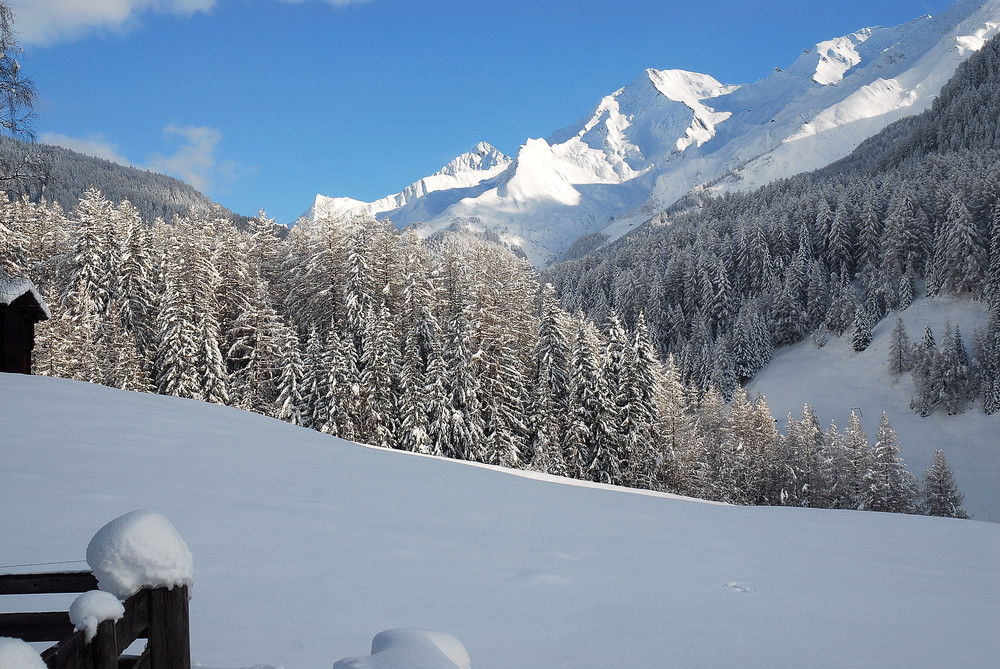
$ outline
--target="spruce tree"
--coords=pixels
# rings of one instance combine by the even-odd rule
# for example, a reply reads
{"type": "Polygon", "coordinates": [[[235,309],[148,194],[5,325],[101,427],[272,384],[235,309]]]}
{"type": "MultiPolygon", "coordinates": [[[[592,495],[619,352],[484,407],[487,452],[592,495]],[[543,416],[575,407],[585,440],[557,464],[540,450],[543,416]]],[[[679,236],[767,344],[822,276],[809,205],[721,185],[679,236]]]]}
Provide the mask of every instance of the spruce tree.
{"type": "Polygon", "coordinates": [[[883,413],[874,446],[870,469],[863,475],[863,485],[859,507],[864,510],[893,512],[898,513],[916,513],[917,481],[907,469],[899,455],[899,443],[895,432],[892,428],[885,413],[883,413]]]}
{"type": "Polygon", "coordinates": [[[891,379],[895,382],[899,375],[910,369],[910,358],[911,346],[903,321],[901,317],[897,317],[896,323],[890,333],[888,357],[888,371],[891,379]]]}
{"type": "Polygon", "coordinates": [[[968,293],[977,298],[982,294],[986,265],[984,257],[985,252],[971,214],[958,194],[953,194],[946,216],[942,241],[943,246],[937,249],[936,256],[942,287],[958,293],[968,293]]]}
{"type": "Polygon", "coordinates": [[[282,333],[282,356],[281,369],[277,385],[278,395],[272,416],[295,425],[303,425],[309,410],[305,405],[303,395],[304,366],[301,354],[299,350],[299,340],[293,329],[286,326],[282,333]]]}
{"type": "Polygon", "coordinates": [[[925,471],[921,493],[921,501],[920,510],[924,515],[968,519],[969,515],[962,505],[964,497],[959,491],[952,471],[945,459],[942,450],[936,450],[932,462],[925,471]]]}

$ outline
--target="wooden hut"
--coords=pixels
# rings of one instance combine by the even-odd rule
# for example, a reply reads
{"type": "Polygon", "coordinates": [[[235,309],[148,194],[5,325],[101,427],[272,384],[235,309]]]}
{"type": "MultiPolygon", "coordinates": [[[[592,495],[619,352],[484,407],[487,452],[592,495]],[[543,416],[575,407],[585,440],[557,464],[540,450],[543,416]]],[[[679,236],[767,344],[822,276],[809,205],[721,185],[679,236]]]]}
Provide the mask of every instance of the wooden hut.
{"type": "Polygon", "coordinates": [[[34,346],[34,323],[51,318],[51,314],[40,293],[30,280],[12,277],[0,268],[0,372],[6,372],[31,374],[31,353],[34,346]]]}

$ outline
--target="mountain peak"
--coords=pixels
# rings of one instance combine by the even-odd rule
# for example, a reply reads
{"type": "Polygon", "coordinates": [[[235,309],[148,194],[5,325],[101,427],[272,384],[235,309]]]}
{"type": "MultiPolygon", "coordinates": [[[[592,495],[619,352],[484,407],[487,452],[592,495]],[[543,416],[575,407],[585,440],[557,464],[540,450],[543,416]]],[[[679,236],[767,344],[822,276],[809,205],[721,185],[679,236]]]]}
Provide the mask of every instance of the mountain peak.
{"type": "Polygon", "coordinates": [[[668,99],[687,104],[714,97],[734,91],[739,86],[724,85],[710,75],[677,69],[660,70],[649,68],[645,72],[645,76],[658,92],[668,99]]]}
{"type": "Polygon", "coordinates": [[[506,168],[513,160],[487,142],[481,141],[471,150],[456,157],[434,175],[448,175],[453,176],[461,173],[472,172],[495,171],[499,168],[506,168]]]}

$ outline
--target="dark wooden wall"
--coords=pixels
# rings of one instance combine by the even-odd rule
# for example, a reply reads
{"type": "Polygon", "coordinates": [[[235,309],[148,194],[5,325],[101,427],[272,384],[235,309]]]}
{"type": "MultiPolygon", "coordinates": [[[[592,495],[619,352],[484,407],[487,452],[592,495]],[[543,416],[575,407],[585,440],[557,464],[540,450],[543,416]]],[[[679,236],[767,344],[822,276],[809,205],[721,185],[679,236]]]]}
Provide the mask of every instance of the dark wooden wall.
{"type": "Polygon", "coordinates": [[[31,293],[26,293],[8,305],[0,304],[0,372],[31,374],[31,352],[34,346],[34,323],[38,320],[36,314],[38,307],[31,293]]]}

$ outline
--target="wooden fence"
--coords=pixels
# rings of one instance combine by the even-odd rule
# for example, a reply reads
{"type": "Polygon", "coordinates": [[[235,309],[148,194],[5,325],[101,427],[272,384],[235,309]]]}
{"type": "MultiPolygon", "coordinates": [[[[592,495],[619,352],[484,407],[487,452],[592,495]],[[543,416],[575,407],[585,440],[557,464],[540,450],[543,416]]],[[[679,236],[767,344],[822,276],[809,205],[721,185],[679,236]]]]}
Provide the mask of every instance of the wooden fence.
{"type": "MultiPolygon", "coordinates": [[[[188,596],[188,587],[182,586],[171,588],[141,589],[123,602],[125,613],[121,620],[101,622],[90,644],[86,644],[84,631],[75,631],[68,612],[0,613],[0,636],[19,638],[29,642],[59,642],[43,652],[42,657],[49,669],[191,669],[188,596]],[[132,643],[142,637],[148,642],[140,656],[122,655],[132,643]]],[[[90,572],[62,572],[39,574],[0,574],[0,594],[81,593],[97,589],[97,578],[90,572]]]]}

